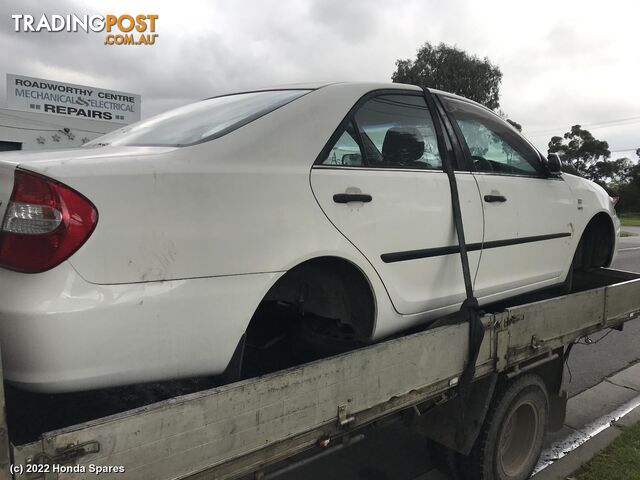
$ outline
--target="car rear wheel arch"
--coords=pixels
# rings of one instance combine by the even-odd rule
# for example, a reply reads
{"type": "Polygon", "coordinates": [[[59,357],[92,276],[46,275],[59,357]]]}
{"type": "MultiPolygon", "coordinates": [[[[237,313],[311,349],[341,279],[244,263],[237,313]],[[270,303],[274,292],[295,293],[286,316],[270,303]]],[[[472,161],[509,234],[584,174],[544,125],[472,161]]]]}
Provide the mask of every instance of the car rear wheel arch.
{"type": "Polygon", "coordinates": [[[324,256],[308,260],[287,271],[269,290],[256,309],[239,344],[228,371],[232,373],[232,378],[250,378],[347,351],[369,344],[375,328],[375,302],[374,292],[365,274],[354,263],[341,258],[324,256]]]}
{"type": "Polygon", "coordinates": [[[365,273],[355,264],[342,258],[330,256],[323,256],[308,260],[288,270],[270,289],[264,297],[263,302],[283,302],[295,306],[301,314],[312,314],[320,317],[339,320],[352,326],[359,340],[371,339],[375,328],[375,315],[376,311],[374,291],[365,273]]]}

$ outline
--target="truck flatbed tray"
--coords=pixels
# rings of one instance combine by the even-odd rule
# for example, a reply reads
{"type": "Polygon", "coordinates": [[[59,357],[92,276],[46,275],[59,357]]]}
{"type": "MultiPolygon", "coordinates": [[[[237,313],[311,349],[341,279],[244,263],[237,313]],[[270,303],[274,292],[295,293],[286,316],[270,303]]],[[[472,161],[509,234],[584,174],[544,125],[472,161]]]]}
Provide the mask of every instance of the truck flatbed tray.
{"type": "MultiPolygon", "coordinates": [[[[464,367],[467,353],[468,325],[458,324],[422,331],[333,357],[253,379],[191,394],[55,431],[44,433],[38,441],[22,445],[8,445],[14,467],[26,472],[27,465],[44,462],[81,466],[88,472],[89,465],[125,467],[125,472],[105,478],[156,480],[193,478],[237,478],[313,447],[319,438],[355,429],[391,414],[442,395],[455,385],[464,367]]],[[[486,332],[477,363],[476,378],[499,372],[517,372],[522,366],[551,356],[553,351],[597,331],[622,324],[640,314],[640,275],[608,269],[600,269],[576,278],[580,291],[559,297],[548,293],[526,298],[534,302],[497,305],[482,317],[486,332]]],[[[18,478],[85,479],[87,473],[49,472],[44,475],[23,475],[18,478]]],[[[8,468],[4,478],[11,478],[8,468]]]]}

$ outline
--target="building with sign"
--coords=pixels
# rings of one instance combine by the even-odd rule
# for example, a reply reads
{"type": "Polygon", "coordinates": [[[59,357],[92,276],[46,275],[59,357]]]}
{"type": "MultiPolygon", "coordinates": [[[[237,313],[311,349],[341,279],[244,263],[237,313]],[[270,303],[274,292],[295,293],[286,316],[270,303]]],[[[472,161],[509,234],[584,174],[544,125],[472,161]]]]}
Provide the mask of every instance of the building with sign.
{"type": "Polygon", "coordinates": [[[7,74],[7,85],[6,108],[0,108],[0,150],[27,150],[77,147],[108,132],[139,120],[141,112],[141,99],[140,95],[11,74],[7,74]]]}

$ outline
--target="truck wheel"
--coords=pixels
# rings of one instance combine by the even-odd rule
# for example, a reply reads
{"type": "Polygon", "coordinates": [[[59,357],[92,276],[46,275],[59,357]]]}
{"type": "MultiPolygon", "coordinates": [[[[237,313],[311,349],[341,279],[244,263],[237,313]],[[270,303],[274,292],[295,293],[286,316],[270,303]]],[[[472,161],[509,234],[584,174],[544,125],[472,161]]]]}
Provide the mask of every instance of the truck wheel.
{"type": "Polygon", "coordinates": [[[529,478],[538,461],[540,455],[547,422],[549,404],[547,390],[542,380],[537,375],[529,374],[515,379],[497,394],[482,430],[470,454],[460,463],[465,464],[465,477],[486,480],[524,480],[529,478]]]}

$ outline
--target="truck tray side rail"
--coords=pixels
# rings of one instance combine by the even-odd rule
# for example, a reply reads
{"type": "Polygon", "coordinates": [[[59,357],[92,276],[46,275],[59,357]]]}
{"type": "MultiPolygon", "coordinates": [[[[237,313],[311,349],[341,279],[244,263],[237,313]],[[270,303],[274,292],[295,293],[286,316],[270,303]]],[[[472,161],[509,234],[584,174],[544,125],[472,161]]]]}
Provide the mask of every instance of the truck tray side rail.
{"type": "MultiPolygon", "coordinates": [[[[390,340],[351,352],[254,379],[167,400],[156,404],[44,434],[39,441],[13,448],[14,464],[19,465],[64,461],[88,469],[90,465],[125,467],[125,472],[109,478],[153,480],[188,478],[235,478],[312,447],[319,438],[351,430],[385,416],[430,399],[439,398],[455,386],[464,367],[468,348],[468,324],[445,326],[390,340]]],[[[543,359],[556,349],[596,331],[620,324],[640,314],[640,278],[633,274],[604,269],[592,275],[596,288],[513,307],[482,316],[486,331],[476,365],[476,379],[499,371],[516,375],[522,363],[543,359]]],[[[85,479],[87,474],[80,472],[48,472],[46,479],[85,479]]]]}

